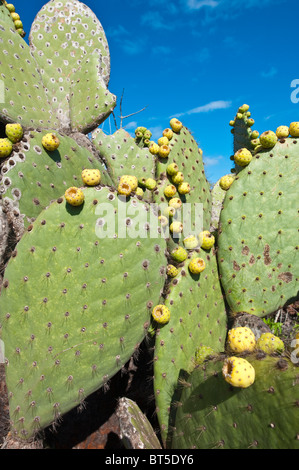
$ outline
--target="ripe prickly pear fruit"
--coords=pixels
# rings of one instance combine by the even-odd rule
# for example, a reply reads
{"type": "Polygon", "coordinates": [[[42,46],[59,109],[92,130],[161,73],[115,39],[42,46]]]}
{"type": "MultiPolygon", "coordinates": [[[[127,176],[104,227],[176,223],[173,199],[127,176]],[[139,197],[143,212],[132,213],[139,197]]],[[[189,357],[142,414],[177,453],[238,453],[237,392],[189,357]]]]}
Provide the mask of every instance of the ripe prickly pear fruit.
{"type": "Polygon", "coordinates": [[[286,138],[289,136],[289,127],[287,126],[282,125],[278,127],[277,126],[276,132],[276,136],[279,138],[277,139],[286,138]]]}
{"type": "Polygon", "coordinates": [[[164,190],[164,195],[169,198],[173,198],[175,195],[177,191],[177,190],[175,186],[171,184],[170,184],[166,186],[164,190]]]}
{"type": "Polygon", "coordinates": [[[136,176],[132,175],[122,175],[120,178],[119,183],[126,183],[130,186],[132,191],[135,191],[137,188],[138,184],[138,180],[136,176]]]}
{"type": "Polygon", "coordinates": [[[169,206],[165,208],[163,212],[163,215],[169,219],[169,218],[173,218],[176,212],[176,209],[173,207],[169,206]]]}
{"type": "Polygon", "coordinates": [[[135,191],[137,196],[143,197],[144,193],[143,189],[139,187],[137,187],[135,191]]]}
{"type": "Polygon", "coordinates": [[[147,130],[145,127],[141,126],[140,126],[138,127],[137,127],[135,131],[135,135],[138,135],[136,134],[141,133],[142,137],[147,130]]]}
{"type": "Polygon", "coordinates": [[[158,216],[158,220],[160,221],[162,227],[166,227],[167,226],[169,222],[167,217],[163,215],[159,215],[161,216],[158,216]]]}
{"type": "Polygon", "coordinates": [[[250,136],[250,139],[253,140],[257,139],[259,136],[259,132],[256,130],[252,131],[252,132],[250,136]]]}
{"type": "Polygon", "coordinates": [[[240,166],[244,166],[248,165],[251,161],[252,160],[252,156],[251,152],[248,149],[244,148],[240,148],[234,155],[234,160],[236,164],[240,166]]]}
{"type": "Polygon", "coordinates": [[[11,140],[11,142],[16,143],[20,141],[22,139],[23,135],[23,130],[21,125],[17,123],[13,123],[11,124],[7,124],[5,127],[5,133],[9,140],[11,140]]]}
{"type": "Polygon", "coordinates": [[[238,112],[243,113],[247,112],[249,108],[249,105],[245,104],[243,104],[243,105],[239,107],[238,112]]]}
{"type": "Polygon", "coordinates": [[[152,132],[151,131],[147,129],[144,133],[143,135],[144,139],[151,139],[152,135],[152,132]]]}
{"type": "Polygon", "coordinates": [[[20,20],[20,15],[14,11],[12,13],[11,11],[11,16],[14,22],[15,21],[20,20]]]}
{"type": "Polygon", "coordinates": [[[186,249],[191,250],[195,249],[199,244],[199,242],[196,236],[192,235],[188,237],[186,237],[183,241],[184,245],[186,249]]]}
{"type": "Polygon", "coordinates": [[[171,277],[172,278],[176,277],[177,276],[179,271],[178,270],[174,265],[169,264],[168,266],[167,264],[167,276],[171,277]]]}
{"type": "Polygon", "coordinates": [[[146,188],[149,190],[154,190],[156,188],[157,184],[155,179],[151,178],[147,178],[144,183],[146,188]]]}
{"type": "Polygon", "coordinates": [[[199,234],[199,243],[202,249],[208,250],[212,248],[215,242],[215,237],[208,231],[204,231],[199,234]]]}
{"type": "Polygon", "coordinates": [[[172,222],[169,228],[172,233],[182,233],[183,229],[183,225],[182,223],[178,221],[173,221],[175,222],[172,222]]]}
{"type": "Polygon", "coordinates": [[[15,6],[12,4],[6,4],[6,8],[8,9],[10,13],[14,13],[15,11],[15,6]]]}
{"type": "Polygon", "coordinates": [[[152,312],[152,316],[154,320],[158,323],[163,324],[168,323],[170,319],[170,312],[168,308],[164,305],[162,304],[158,304],[160,305],[155,306],[152,312]]]}
{"type": "Polygon", "coordinates": [[[151,143],[153,144],[150,144],[149,149],[150,153],[154,155],[157,155],[159,153],[159,149],[160,149],[159,145],[155,143],[151,143]]]}
{"type": "Polygon", "coordinates": [[[173,133],[172,129],[168,128],[166,128],[165,130],[164,128],[163,134],[162,132],[163,136],[167,137],[169,141],[173,138],[173,133]]]}
{"type": "Polygon", "coordinates": [[[227,345],[230,350],[236,353],[240,353],[246,351],[252,352],[256,346],[256,342],[254,333],[249,328],[245,327],[239,327],[228,330],[227,345]]]}
{"type": "Polygon", "coordinates": [[[255,370],[253,366],[245,359],[233,356],[232,357],[226,358],[222,370],[222,374],[226,382],[230,384],[235,387],[246,388],[253,384],[255,380],[255,370]]]}
{"type": "Polygon", "coordinates": [[[256,346],[259,349],[269,354],[276,352],[282,352],[284,349],[284,344],[282,340],[278,337],[271,333],[263,333],[257,341],[256,346]]]}
{"type": "Polygon", "coordinates": [[[169,207],[171,207],[175,209],[177,209],[181,208],[182,204],[182,202],[180,198],[173,198],[171,199],[170,199],[168,203],[169,207]]]}
{"type": "Polygon", "coordinates": [[[188,267],[189,267],[190,272],[194,274],[198,274],[202,272],[205,268],[206,266],[205,261],[201,258],[198,257],[191,260],[188,267]]]}
{"type": "Polygon", "coordinates": [[[197,348],[196,347],[195,356],[195,364],[198,365],[202,364],[208,357],[213,355],[215,352],[211,347],[207,346],[201,346],[197,348]]]}
{"type": "Polygon", "coordinates": [[[16,29],[23,29],[23,24],[21,20],[19,19],[17,20],[15,20],[14,23],[16,29]]]}
{"type": "Polygon", "coordinates": [[[183,194],[187,194],[190,193],[191,189],[190,184],[187,182],[183,182],[178,185],[178,191],[179,193],[185,195],[183,194]]]}
{"type": "Polygon", "coordinates": [[[68,203],[73,206],[79,206],[83,204],[84,200],[84,195],[83,191],[76,187],[69,187],[65,192],[65,198],[68,203]]]}
{"type": "Polygon", "coordinates": [[[160,145],[159,152],[159,156],[162,158],[167,158],[169,154],[171,149],[170,148],[168,145],[162,145],[161,147],[160,145]]]}
{"type": "Polygon", "coordinates": [[[275,146],[278,140],[278,138],[276,134],[272,131],[266,131],[262,133],[259,138],[260,140],[260,144],[261,144],[263,148],[271,148],[275,146]]]}
{"type": "Polygon", "coordinates": [[[42,139],[42,144],[44,148],[48,151],[53,151],[57,150],[60,144],[60,142],[58,138],[55,134],[51,133],[47,133],[49,134],[44,135],[42,139]]]}
{"type": "Polygon", "coordinates": [[[219,181],[219,185],[221,188],[222,189],[226,191],[229,189],[233,182],[235,178],[235,175],[228,174],[223,176],[222,176],[219,181]]]}
{"type": "Polygon", "coordinates": [[[86,169],[82,171],[81,175],[83,183],[84,183],[89,186],[95,186],[99,184],[101,180],[101,175],[100,170],[96,169],[86,169]]]}
{"type": "Polygon", "coordinates": [[[178,185],[184,181],[184,176],[182,172],[178,172],[177,174],[172,177],[172,182],[177,185],[178,185]]]}
{"type": "Polygon", "coordinates": [[[171,128],[175,133],[179,133],[183,126],[183,124],[176,118],[174,118],[170,120],[170,124],[171,128]]]}
{"type": "Polygon", "coordinates": [[[168,145],[169,143],[169,139],[165,136],[161,137],[158,140],[158,144],[159,146],[168,145]]]}
{"type": "Polygon", "coordinates": [[[119,182],[117,190],[118,190],[118,194],[125,196],[129,196],[130,195],[132,191],[132,187],[126,182],[119,182]]]}
{"type": "Polygon", "coordinates": [[[183,248],[179,246],[175,248],[175,249],[171,251],[171,255],[174,260],[178,262],[182,262],[187,259],[188,255],[187,251],[183,248]]]}
{"type": "Polygon", "coordinates": [[[9,138],[1,138],[0,141],[0,158],[4,158],[8,157],[11,153],[13,149],[13,145],[9,138]]]}
{"type": "Polygon", "coordinates": [[[167,166],[166,171],[168,175],[173,176],[177,174],[179,170],[179,168],[177,164],[176,163],[172,163],[167,166]]]}
{"type": "Polygon", "coordinates": [[[289,132],[292,137],[299,137],[299,122],[292,122],[289,127],[289,132]]]}

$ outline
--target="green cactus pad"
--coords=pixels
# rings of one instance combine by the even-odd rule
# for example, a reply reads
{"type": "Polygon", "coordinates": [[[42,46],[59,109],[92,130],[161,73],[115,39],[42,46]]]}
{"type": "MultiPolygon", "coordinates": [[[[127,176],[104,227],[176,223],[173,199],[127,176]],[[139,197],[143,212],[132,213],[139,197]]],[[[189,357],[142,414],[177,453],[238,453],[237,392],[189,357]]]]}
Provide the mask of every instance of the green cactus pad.
{"type": "Polygon", "coordinates": [[[298,369],[290,360],[267,356],[259,359],[254,356],[245,357],[255,369],[255,382],[245,389],[231,387],[225,380],[222,375],[223,360],[212,360],[197,368],[188,376],[182,374],[178,390],[177,401],[173,408],[173,428],[171,449],[292,449],[299,449],[298,430],[299,415],[298,396],[298,369]]]}
{"type": "Polygon", "coordinates": [[[0,178],[0,192],[4,207],[8,204],[10,213],[15,213],[15,217],[27,227],[51,201],[63,195],[68,186],[82,186],[81,172],[85,168],[97,168],[102,172],[102,184],[110,184],[111,181],[102,163],[86,148],[79,144],[71,137],[54,132],[59,138],[60,144],[57,150],[53,152],[47,152],[42,145],[42,138],[45,132],[31,131],[25,133],[21,141],[14,146],[15,151],[2,163],[0,178]]]}
{"type": "Polygon", "coordinates": [[[203,227],[207,229],[210,225],[212,199],[209,184],[206,178],[204,168],[202,156],[202,152],[199,148],[197,143],[189,130],[183,126],[179,133],[175,133],[169,143],[170,151],[168,158],[160,158],[157,163],[157,176],[160,181],[157,189],[154,193],[155,202],[159,203],[166,201],[163,193],[166,186],[171,182],[171,178],[167,173],[167,166],[175,162],[184,176],[184,181],[189,183],[191,187],[190,193],[185,195],[178,194],[182,201],[193,204],[198,203],[203,204],[203,227]]]}
{"type": "Polygon", "coordinates": [[[161,238],[150,238],[146,228],[136,236],[133,226],[124,217],[119,220],[119,215],[139,205],[147,213],[146,206],[133,197],[126,202],[118,197],[116,192],[107,187],[97,188],[83,188],[85,198],[83,206],[73,208],[67,204],[64,198],[60,198],[41,213],[19,242],[16,254],[10,261],[6,270],[0,301],[2,336],[5,346],[7,386],[10,400],[10,413],[13,435],[26,438],[58,419],[67,411],[83,402],[85,397],[106,383],[129,359],[146,335],[150,322],[152,306],[157,303],[164,285],[166,268],[165,241],[161,238]]]}
{"type": "Polygon", "coordinates": [[[222,284],[226,294],[227,301],[233,313],[246,312],[262,317],[275,311],[298,296],[299,280],[298,276],[299,268],[298,207],[298,140],[289,138],[279,141],[273,149],[265,150],[255,156],[249,166],[241,171],[226,195],[221,215],[218,242],[218,261],[222,284]]]}
{"type": "Polygon", "coordinates": [[[52,99],[52,105],[59,120],[61,129],[86,133],[96,128],[112,111],[116,104],[116,98],[107,90],[110,74],[110,56],[107,40],[101,24],[92,11],[84,4],[76,0],[71,2],[67,0],[50,0],[40,11],[35,19],[30,32],[29,41],[32,52],[40,67],[44,83],[47,88],[52,99]]]}
{"type": "Polygon", "coordinates": [[[107,135],[100,129],[96,129],[92,134],[92,142],[97,149],[104,160],[115,185],[117,185],[120,177],[126,174],[135,176],[139,179],[144,178],[153,178],[155,175],[155,157],[149,152],[148,148],[141,148],[136,145],[135,139],[131,137],[129,133],[123,129],[119,129],[113,135],[107,135]]]}
{"type": "Polygon", "coordinates": [[[200,253],[192,252],[177,275],[166,288],[167,296],[164,303],[170,309],[170,322],[157,331],[154,358],[154,384],[157,413],[164,442],[168,433],[169,411],[173,395],[181,369],[190,370],[194,367],[197,348],[204,345],[212,348],[216,352],[223,351],[226,335],[226,327],[227,321],[225,307],[218,276],[216,256],[212,249],[210,253],[201,250],[200,253]],[[207,268],[200,274],[192,275],[188,269],[188,265],[191,259],[198,256],[204,259],[207,268]]]}
{"type": "Polygon", "coordinates": [[[5,123],[10,122],[18,122],[25,128],[57,128],[58,122],[52,111],[49,94],[43,84],[41,74],[37,67],[37,63],[30,50],[29,47],[16,31],[9,23],[0,19],[1,44],[0,53],[1,78],[4,82],[4,103],[0,103],[0,120],[5,123]]]}
{"type": "Polygon", "coordinates": [[[0,2],[0,21],[6,22],[11,28],[15,29],[13,20],[9,11],[2,0],[0,2]]]}

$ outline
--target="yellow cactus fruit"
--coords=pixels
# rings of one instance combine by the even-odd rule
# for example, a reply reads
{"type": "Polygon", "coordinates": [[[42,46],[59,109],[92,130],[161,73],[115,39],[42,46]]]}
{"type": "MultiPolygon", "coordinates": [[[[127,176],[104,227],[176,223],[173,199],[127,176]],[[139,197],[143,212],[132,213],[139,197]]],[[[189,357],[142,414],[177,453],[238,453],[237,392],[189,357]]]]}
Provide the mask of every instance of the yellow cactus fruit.
{"type": "Polygon", "coordinates": [[[252,156],[251,152],[247,149],[245,148],[241,148],[243,149],[240,149],[235,153],[234,158],[235,163],[239,165],[240,166],[244,166],[248,165],[251,161],[252,160],[252,156]]]}
{"type": "Polygon", "coordinates": [[[282,352],[284,349],[284,344],[282,340],[280,338],[269,332],[270,333],[263,333],[257,341],[256,346],[259,349],[269,354],[276,352],[282,352]]]}
{"type": "Polygon", "coordinates": [[[246,359],[238,357],[232,356],[225,359],[222,369],[222,374],[226,382],[235,387],[243,388],[247,388],[253,384],[255,380],[255,369],[246,359]]]}
{"type": "Polygon", "coordinates": [[[4,158],[8,157],[11,153],[13,149],[13,145],[11,141],[7,138],[0,138],[0,158],[4,158]]]}
{"type": "Polygon", "coordinates": [[[147,189],[151,191],[155,189],[157,185],[156,180],[152,178],[147,178],[144,183],[146,188],[147,189]]]}
{"type": "Polygon", "coordinates": [[[179,133],[183,126],[183,124],[176,118],[174,118],[170,120],[170,126],[174,133],[179,133]]]}
{"type": "Polygon", "coordinates": [[[199,242],[196,236],[192,235],[191,235],[188,237],[184,238],[183,243],[186,249],[192,250],[199,246],[199,242]]]}
{"type": "Polygon", "coordinates": [[[143,197],[144,193],[143,189],[139,187],[137,187],[135,191],[137,196],[143,197]]]}
{"type": "Polygon", "coordinates": [[[149,152],[154,155],[157,155],[159,152],[159,147],[160,149],[159,145],[153,142],[153,143],[150,144],[149,148],[149,152]]]}
{"type": "Polygon", "coordinates": [[[202,231],[199,235],[199,243],[202,249],[208,250],[212,248],[215,242],[215,237],[208,231],[202,231]]]}
{"type": "Polygon", "coordinates": [[[122,175],[120,178],[119,183],[126,183],[129,185],[130,185],[132,191],[134,191],[137,189],[138,185],[138,180],[136,176],[130,175],[122,175]]]}
{"type": "Polygon", "coordinates": [[[247,327],[236,327],[228,331],[227,344],[228,348],[233,352],[240,353],[246,351],[252,352],[256,346],[256,342],[254,333],[247,327]]]}
{"type": "Polygon", "coordinates": [[[171,207],[175,209],[177,209],[181,208],[182,204],[182,202],[180,198],[173,198],[171,199],[170,199],[168,203],[169,207],[171,207]]]}
{"type": "Polygon", "coordinates": [[[95,186],[99,184],[101,180],[101,174],[100,170],[96,169],[84,169],[81,174],[82,179],[83,183],[89,186],[95,186]]]}
{"type": "Polygon", "coordinates": [[[168,128],[166,128],[165,130],[164,128],[163,134],[162,132],[163,136],[168,137],[166,138],[170,141],[173,137],[173,133],[172,129],[168,128]]]}
{"type": "Polygon", "coordinates": [[[168,173],[171,177],[172,176],[178,173],[179,169],[178,165],[176,163],[172,163],[168,165],[166,169],[167,175],[168,173]]]}
{"type": "Polygon", "coordinates": [[[229,189],[233,182],[236,176],[229,174],[226,175],[222,176],[219,181],[219,184],[220,188],[226,191],[229,189]]]}
{"type": "Polygon", "coordinates": [[[82,190],[76,187],[69,187],[65,192],[65,198],[68,203],[73,206],[79,206],[83,204],[84,200],[84,194],[82,190]]]}
{"type": "Polygon", "coordinates": [[[276,135],[279,139],[286,138],[289,136],[289,128],[290,127],[281,125],[282,126],[277,127],[276,131],[276,135]]]}
{"type": "Polygon", "coordinates": [[[167,264],[167,276],[171,277],[172,278],[176,277],[178,274],[179,270],[173,265],[169,264],[168,266],[167,264]]]}
{"type": "Polygon", "coordinates": [[[129,196],[131,194],[132,190],[132,188],[128,183],[124,182],[119,182],[118,187],[118,194],[125,196],[129,196]]]}
{"type": "Polygon", "coordinates": [[[205,270],[206,265],[205,262],[202,258],[195,258],[191,260],[188,267],[189,267],[190,272],[194,274],[198,274],[205,270]]]}
{"type": "Polygon", "coordinates": [[[173,198],[175,195],[177,191],[176,187],[174,185],[170,184],[171,185],[167,185],[164,190],[164,195],[169,198],[173,198]]]}
{"type": "Polygon", "coordinates": [[[162,215],[161,215],[157,217],[159,218],[158,219],[162,227],[166,227],[167,226],[169,222],[168,223],[168,218],[166,216],[162,215]]]}
{"type": "Polygon", "coordinates": [[[6,124],[5,129],[6,136],[12,141],[10,142],[16,143],[20,141],[22,139],[23,135],[23,130],[22,126],[18,123],[12,123],[10,124],[6,124]]]}
{"type": "Polygon", "coordinates": [[[292,122],[289,127],[289,132],[292,137],[299,137],[299,122],[292,122]]]}
{"type": "Polygon", "coordinates": [[[278,140],[277,134],[272,131],[266,131],[262,133],[259,138],[261,144],[263,148],[271,148],[275,146],[278,140]]]}
{"type": "Polygon", "coordinates": [[[42,144],[45,149],[50,152],[57,150],[60,144],[60,142],[57,136],[53,133],[48,133],[42,137],[42,144]]]}
{"type": "Polygon", "coordinates": [[[169,154],[171,149],[170,148],[169,146],[165,144],[165,145],[160,146],[159,149],[159,153],[158,153],[161,158],[167,158],[169,154]]]}
{"type": "Polygon", "coordinates": [[[191,189],[190,184],[186,182],[183,182],[178,185],[178,192],[181,194],[186,194],[190,193],[191,189]]]}
{"type": "Polygon", "coordinates": [[[164,305],[162,304],[158,304],[160,305],[155,306],[152,312],[152,316],[153,318],[157,323],[164,324],[170,321],[170,312],[168,308],[164,305]]]}
{"type": "Polygon", "coordinates": [[[176,209],[173,207],[167,206],[169,207],[166,207],[163,211],[163,215],[169,219],[169,218],[173,218],[176,212],[176,209]]]}
{"type": "Polygon", "coordinates": [[[168,145],[169,143],[169,139],[165,136],[161,137],[158,140],[158,144],[159,146],[168,145]]]}
{"type": "Polygon", "coordinates": [[[182,223],[178,221],[173,221],[175,222],[172,222],[169,228],[172,233],[182,233],[183,229],[183,225],[182,223]]]}
{"type": "Polygon", "coordinates": [[[178,185],[184,181],[184,176],[182,172],[178,172],[177,174],[172,177],[172,181],[174,185],[175,184],[178,185]]]}

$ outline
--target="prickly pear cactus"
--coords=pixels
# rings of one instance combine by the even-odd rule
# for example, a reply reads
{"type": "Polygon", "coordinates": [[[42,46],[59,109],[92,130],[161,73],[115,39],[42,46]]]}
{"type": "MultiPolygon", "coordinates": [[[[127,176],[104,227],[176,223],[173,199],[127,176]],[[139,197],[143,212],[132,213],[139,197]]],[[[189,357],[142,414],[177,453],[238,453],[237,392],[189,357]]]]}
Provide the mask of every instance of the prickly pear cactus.
{"type": "Polygon", "coordinates": [[[172,449],[295,449],[299,449],[298,430],[299,409],[298,404],[298,370],[290,359],[263,355],[257,356],[253,355],[245,358],[255,368],[255,382],[246,389],[232,387],[222,377],[223,358],[208,361],[194,370],[190,375],[182,374],[178,386],[177,401],[174,405],[172,419],[172,449]]]}
{"type": "Polygon", "coordinates": [[[83,169],[91,167],[100,169],[102,176],[102,183],[110,185],[111,181],[100,159],[81,144],[81,146],[71,137],[54,132],[59,138],[60,143],[57,150],[53,152],[46,151],[42,144],[43,131],[31,131],[25,133],[21,141],[14,146],[14,150],[2,165],[0,175],[0,192],[4,209],[13,225],[19,227],[18,231],[22,231],[20,225],[26,228],[49,203],[62,195],[69,186],[82,185],[81,173],[83,169]]]}
{"type": "MultiPolygon", "coordinates": [[[[120,369],[137,349],[147,332],[150,323],[151,309],[158,302],[165,279],[166,259],[164,254],[166,247],[164,239],[155,239],[148,236],[146,228],[138,232],[133,221],[127,213],[140,202],[135,198],[125,201],[118,198],[116,191],[108,187],[83,188],[85,199],[83,205],[72,208],[62,196],[41,213],[23,236],[6,269],[0,301],[2,332],[7,363],[6,378],[10,401],[10,415],[12,423],[12,431],[17,437],[30,438],[36,432],[60,418],[67,411],[83,402],[85,397],[108,382],[111,377],[120,369]]],[[[140,203],[140,209],[147,213],[145,205],[140,203]]]]}
{"type": "Polygon", "coordinates": [[[169,413],[172,400],[181,369],[190,371],[194,367],[196,350],[200,346],[207,346],[218,352],[223,351],[226,334],[226,326],[227,320],[225,307],[218,276],[216,257],[214,250],[207,252],[200,250],[200,252],[191,251],[187,260],[180,264],[179,274],[166,285],[166,295],[164,303],[169,309],[171,313],[170,321],[164,326],[157,329],[154,357],[154,384],[157,413],[161,429],[162,438],[165,443],[169,427],[169,413]],[[202,273],[194,275],[190,272],[188,267],[191,260],[199,256],[206,262],[206,268],[202,273]]]}
{"type": "Polygon", "coordinates": [[[279,141],[274,148],[260,151],[253,159],[251,163],[240,172],[226,195],[220,219],[220,227],[218,239],[218,261],[222,284],[226,294],[226,299],[233,313],[246,312],[262,317],[275,311],[298,296],[299,248],[298,228],[297,185],[299,168],[298,159],[298,139],[288,138],[279,141]]]}

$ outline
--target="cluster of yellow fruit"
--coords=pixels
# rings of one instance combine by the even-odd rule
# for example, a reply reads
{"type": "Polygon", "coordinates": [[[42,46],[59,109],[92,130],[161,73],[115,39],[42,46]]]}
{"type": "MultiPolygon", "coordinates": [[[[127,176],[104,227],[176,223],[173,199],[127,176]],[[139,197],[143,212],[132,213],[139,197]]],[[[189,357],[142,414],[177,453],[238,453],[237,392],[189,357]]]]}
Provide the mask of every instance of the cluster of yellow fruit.
{"type": "MultiPolygon", "coordinates": [[[[75,187],[69,187],[65,192],[65,198],[68,203],[73,206],[79,206],[83,204],[84,200],[84,193],[81,188],[75,187]]],[[[101,180],[101,174],[100,170],[96,169],[84,169],[81,174],[82,179],[83,183],[89,186],[95,186],[99,184],[101,180]]]]}
{"type": "Polygon", "coordinates": [[[6,138],[1,138],[0,141],[0,158],[5,158],[9,156],[13,150],[13,144],[17,143],[22,139],[23,135],[23,129],[21,125],[17,123],[12,123],[10,124],[6,124],[5,129],[6,138]]]}
{"type": "Polygon", "coordinates": [[[25,33],[23,29],[23,24],[18,13],[16,13],[14,5],[5,1],[3,2],[10,13],[12,20],[13,20],[16,31],[20,34],[21,38],[25,36],[25,33]]]}
{"type": "MultiPolygon", "coordinates": [[[[271,333],[264,333],[256,340],[254,333],[249,327],[237,327],[228,331],[227,343],[227,347],[230,352],[237,353],[243,353],[252,352],[256,350],[260,350],[268,354],[278,352],[280,353],[284,351],[284,343],[280,338],[271,333]]],[[[225,359],[222,371],[224,379],[230,384],[236,387],[246,388],[253,384],[255,380],[255,369],[246,359],[236,356],[232,356],[225,359]]]]}
{"type": "Polygon", "coordinates": [[[170,150],[169,144],[172,138],[174,133],[179,133],[183,126],[181,122],[178,119],[174,118],[170,120],[170,127],[163,130],[162,137],[158,138],[158,143],[151,142],[149,146],[149,150],[153,155],[157,155],[163,159],[168,157],[171,149],[170,150]]]}

